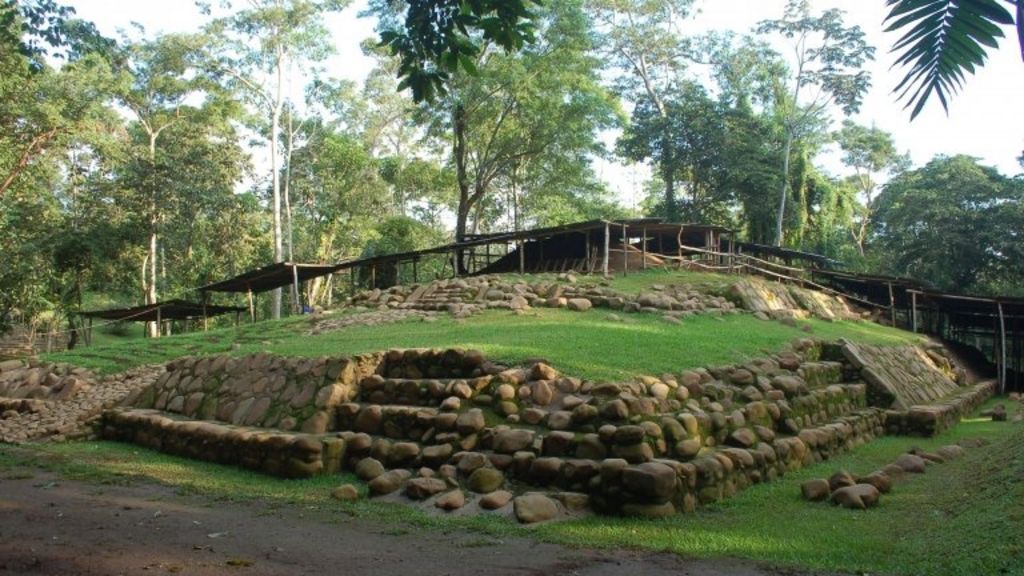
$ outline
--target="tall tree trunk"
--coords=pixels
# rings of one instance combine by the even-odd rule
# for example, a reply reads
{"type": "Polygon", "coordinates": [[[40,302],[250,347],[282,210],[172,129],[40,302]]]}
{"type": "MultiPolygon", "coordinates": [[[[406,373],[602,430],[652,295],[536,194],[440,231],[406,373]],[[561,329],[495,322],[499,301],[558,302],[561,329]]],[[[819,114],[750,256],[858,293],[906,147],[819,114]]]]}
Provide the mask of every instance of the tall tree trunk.
{"type": "MultiPolygon", "coordinates": [[[[157,190],[150,190],[150,233],[148,250],[149,278],[148,284],[144,284],[145,290],[145,304],[155,304],[158,298],[157,287],[157,273],[158,265],[157,261],[158,241],[158,203],[156,197],[157,190]]],[[[149,135],[149,159],[151,171],[155,171],[155,159],[157,134],[151,131],[149,135]]],[[[147,326],[150,337],[159,337],[159,324],[151,321],[147,326]]]]}
{"type": "MultiPolygon", "coordinates": [[[[453,151],[457,174],[457,182],[459,190],[459,203],[457,211],[457,215],[455,237],[457,243],[465,241],[469,214],[472,208],[469,177],[467,172],[468,154],[466,146],[466,112],[462,104],[456,104],[453,117],[454,147],[453,151]]],[[[460,274],[465,272],[463,253],[460,249],[456,255],[455,265],[460,274]]]]}
{"type": "Polygon", "coordinates": [[[661,165],[662,178],[665,188],[665,207],[667,219],[671,222],[678,222],[680,218],[676,196],[674,172],[674,156],[671,147],[671,141],[667,133],[663,135],[663,153],[661,165]]]}
{"type": "MultiPolygon", "coordinates": [[[[272,218],[274,258],[275,262],[283,262],[283,237],[281,212],[281,180],[279,168],[279,143],[283,90],[283,56],[279,56],[276,68],[276,91],[271,118],[271,126],[270,143],[272,178],[272,218]]],[[[281,317],[282,292],[281,287],[272,291],[272,318],[276,320],[281,317]]]]}
{"type": "Polygon", "coordinates": [[[776,221],[775,240],[775,245],[781,247],[783,243],[783,228],[787,198],[789,187],[790,156],[794,138],[790,129],[786,129],[786,139],[784,149],[784,153],[782,186],[779,201],[776,221]]]}

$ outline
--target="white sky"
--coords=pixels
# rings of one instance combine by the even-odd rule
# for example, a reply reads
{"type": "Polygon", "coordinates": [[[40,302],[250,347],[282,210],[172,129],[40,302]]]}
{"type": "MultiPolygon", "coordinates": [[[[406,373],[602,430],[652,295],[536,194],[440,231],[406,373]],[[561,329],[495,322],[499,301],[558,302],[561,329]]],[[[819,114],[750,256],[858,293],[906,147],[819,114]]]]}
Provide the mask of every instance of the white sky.
{"type": "MultiPolygon", "coordinates": [[[[891,92],[901,76],[900,71],[889,69],[894,58],[887,51],[897,38],[896,34],[884,34],[882,23],[886,13],[884,0],[811,0],[816,11],[836,7],[846,10],[846,23],[859,25],[866,31],[870,43],[878,48],[877,60],[870,66],[874,82],[855,121],[868,125],[874,124],[892,133],[899,148],[910,152],[915,165],[924,164],[937,154],[969,154],[1009,175],[1022,172],[1016,159],[1024,149],[1024,116],[1017,107],[1024,99],[1024,67],[1014,33],[1007,28],[1000,50],[990,52],[989,62],[977,75],[969,78],[964,90],[952,100],[948,117],[935,99],[913,123],[891,92]]],[[[92,21],[108,36],[136,21],[150,33],[196,30],[203,21],[191,0],[65,0],[76,9],[79,17],[92,21]]],[[[714,29],[747,32],[760,20],[781,17],[786,0],[697,0],[702,14],[687,23],[687,33],[696,34],[714,29]]],[[[373,34],[371,21],[356,18],[365,0],[355,0],[352,7],[328,20],[328,27],[333,30],[338,54],[328,64],[328,72],[333,76],[361,81],[372,66],[372,62],[361,54],[358,43],[373,34]]],[[[627,206],[634,205],[645,177],[645,170],[601,163],[597,168],[627,206]]],[[[841,169],[835,158],[821,158],[826,169],[837,172],[841,169]]]]}

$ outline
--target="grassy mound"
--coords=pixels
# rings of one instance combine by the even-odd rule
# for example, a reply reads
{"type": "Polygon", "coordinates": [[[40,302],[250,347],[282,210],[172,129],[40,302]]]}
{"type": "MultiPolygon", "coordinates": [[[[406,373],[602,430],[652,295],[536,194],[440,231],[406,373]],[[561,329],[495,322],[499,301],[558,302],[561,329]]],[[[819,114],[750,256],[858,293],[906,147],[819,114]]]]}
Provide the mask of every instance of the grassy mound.
{"type": "Polygon", "coordinates": [[[609,320],[610,313],[600,310],[578,313],[557,309],[537,309],[519,317],[506,311],[490,311],[463,321],[446,317],[431,323],[418,321],[376,326],[358,326],[319,335],[309,335],[309,320],[298,318],[153,340],[134,340],[48,355],[46,359],[86,366],[108,374],[143,364],[162,362],[181,356],[228,353],[240,355],[264,351],[289,356],[343,355],[392,348],[435,347],[479,348],[495,360],[513,363],[530,358],[545,358],[563,371],[591,379],[620,379],[642,374],[659,374],[694,367],[737,362],[750,357],[777,351],[794,338],[811,336],[826,339],[845,338],[875,344],[907,344],[918,340],[914,334],[865,322],[841,322],[807,321],[811,333],[776,322],[759,321],[750,315],[700,316],[672,325],[655,314],[620,314],[621,321],[609,320]]]}

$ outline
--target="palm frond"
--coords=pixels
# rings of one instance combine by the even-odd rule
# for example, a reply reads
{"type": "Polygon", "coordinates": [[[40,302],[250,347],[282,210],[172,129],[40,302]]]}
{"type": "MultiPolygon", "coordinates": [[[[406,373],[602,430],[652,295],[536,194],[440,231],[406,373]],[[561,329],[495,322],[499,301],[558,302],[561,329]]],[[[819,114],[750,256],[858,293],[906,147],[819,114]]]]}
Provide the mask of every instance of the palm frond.
{"type": "MultiPolygon", "coordinates": [[[[912,120],[920,113],[931,96],[935,95],[947,111],[950,97],[960,89],[967,73],[972,74],[984,64],[987,56],[986,48],[996,48],[1004,34],[1000,26],[1014,24],[1013,16],[996,0],[887,0],[890,11],[886,19],[886,32],[907,30],[892,48],[894,52],[901,52],[894,65],[910,69],[894,90],[912,111],[912,120]]],[[[1024,40],[1024,26],[1018,29],[1024,40]]],[[[1023,8],[1018,3],[1018,13],[1023,8]]]]}

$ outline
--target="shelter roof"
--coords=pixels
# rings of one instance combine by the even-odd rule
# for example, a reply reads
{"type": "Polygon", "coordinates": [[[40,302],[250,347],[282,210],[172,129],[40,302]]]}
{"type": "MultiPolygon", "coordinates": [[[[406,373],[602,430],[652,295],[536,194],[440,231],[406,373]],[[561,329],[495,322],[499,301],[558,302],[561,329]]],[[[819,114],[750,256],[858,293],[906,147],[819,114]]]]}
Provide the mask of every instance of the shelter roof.
{"type": "Polygon", "coordinates": [[[743,252],[769,256],[783,259],[808,261],[823,266],[839,266],[843,263],[819,254],[774,246],[744,242],[737,242],[736,246],[740,248],[743,252]]]}
{"type": "Polygon", "coordinates": [[[127,308],[82,312],[81,315],[88,318],[94,318],[117,321],[154,322],[158,320],[183,320],[202,317],[209,317],[232,313],[245,312],[246,308],[206,305],[179,300],[170,300],[164,302],[127,308]]]}
{"type": "Polygon", "coordinates": [[[656,232],[660,230],[670,231],[674,233],[682,227],[687,230],[732,233],[731,229],[725,227],[712,225],[669,223],[660,218],[643,218],[639,219],[605,220],[593,220],[563,225],[519,231],[468,235],[466,240],[460,243],[453,243],[415,251],[387,254],[352,260],[338,264],[334,271],[387,262],[414,260],[424,255],[449,253],[456,250],[500,242],[512,242],[544,239],[563,234],[578,233],[601,230],[607,225],[617,228],[624,226],[628,228],[647,228],[649,232],[656,232]]]}
{"type": "Polygon", "coordinates": [[[919,307],[936,309],[957,316],[978,318],[979,322],[992,326],[992,319],[998,319],[1001,307],[1004,318],[1024,318],[1024,298],[1000,296],[996,297],[990,297],[956,294],[911,289],[907,292],[917,295],[917,303],[919,307]]]}
{"type": "Polygon", "coordinates": [[[212,292],[245,293],[250,292],[259,293],[292,285],[296,276],[300,282],[330,274],[341,268],[338,264],[308,264],[281,262],[250,271],[234,277],[199,288],[200,292],[212,292]]]}

